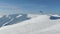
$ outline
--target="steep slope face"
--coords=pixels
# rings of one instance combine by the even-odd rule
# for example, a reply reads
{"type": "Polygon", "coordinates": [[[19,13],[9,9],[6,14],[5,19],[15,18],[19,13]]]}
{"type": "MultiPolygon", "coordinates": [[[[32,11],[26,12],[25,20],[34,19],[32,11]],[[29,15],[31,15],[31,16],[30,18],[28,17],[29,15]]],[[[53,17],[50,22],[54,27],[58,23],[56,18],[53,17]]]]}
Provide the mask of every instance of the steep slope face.
{"type": "Polygon", "coordinates": [[[10,20],[8,16],[7,18],[5,14],[4,16],[0,18],[0,27],[5,23],[10,20]]]}
{"type": "Polygon", "coordinates": [[[0,28],[0,34],[56,34],[60,34],[59,32],[60,32],[59,28],[60,30],[60,22],[59,24],[60,20],[60,19],[56,20],[52,20],[48,19],[51,17],[47,15],[40,15],[40,16],[33,18],[29,20],[24,21],[14,25],[8,26],[7,26],[0,28]],[[56,32],[57,32],[58,33],[56,33],[56,32]]]}
{"type": "Polygon", "coordinates": [[[31,19],[27,17],[27,14],[12,14],[10,15],[4,15],[4,16],[0,18],[0,27],[8,25],[17,24],[15,23],[21,22],[25,20],[31,19]]]}
{"type": "Polygon", "coordinates": [[[18,14],[17,16],[11,15],[9,16],[13,16],[12,21],[10,21],[4,26],[8,25],[15,24],[19,22],[23,22],[22,21],[30,19],[30,18],[27,17],[27,14],[20,14],[22,15],[18,14]]]}

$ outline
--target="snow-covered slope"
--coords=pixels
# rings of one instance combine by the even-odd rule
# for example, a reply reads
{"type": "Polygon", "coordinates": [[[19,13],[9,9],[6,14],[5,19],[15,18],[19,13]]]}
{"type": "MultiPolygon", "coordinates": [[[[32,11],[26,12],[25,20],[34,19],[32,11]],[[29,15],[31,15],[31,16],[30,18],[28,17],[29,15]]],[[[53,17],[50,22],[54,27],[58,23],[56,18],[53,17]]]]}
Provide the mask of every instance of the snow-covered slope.
{"type": "Polygon", "coordinates": [[[20,23],[8,26],[1,27],[0,30],[0,34],[60,34],[60,19],[55,20],[51,20],[50,17],[51,16],[45,15],[40,15],[36,17],[25,21],[21,22],[20,23]]]}

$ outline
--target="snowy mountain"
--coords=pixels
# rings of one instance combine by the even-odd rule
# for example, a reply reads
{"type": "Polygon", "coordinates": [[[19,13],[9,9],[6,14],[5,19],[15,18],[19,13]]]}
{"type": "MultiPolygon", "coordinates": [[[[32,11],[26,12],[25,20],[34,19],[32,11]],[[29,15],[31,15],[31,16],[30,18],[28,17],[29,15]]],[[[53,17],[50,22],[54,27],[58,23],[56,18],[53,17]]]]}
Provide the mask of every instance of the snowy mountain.
{"type": "Polygon", "coordinates": [[[22,22],[22,21],[30,19],[30,18],[27,17],[27,14],[13,14],[9,15],[5,15],[0,18],[0,27],[3,26],[14,24],[19,23],[17,22],[22,22]]]}
{"type": "MultiPolygon", "coordinates": [[[[11,17],[9,15],[10,19],[14,18],[14,20],[11,21],[11,22],[7,23],[8,25],[7,26],[4,26],[0,28],[0,34],[60,34],[60,17],[57,16],[56,17],[52,15],[35,15],[35,14],[32,15],[32,14],[28,14],[28,15],[27,14],[25,15],[25,14],[22,17],[20,16],[20,18],[17,19],[17,21],[15,21],[16,18],[15,16],[14,17],[11,17]],[[17,21],[19,21],[19,19],[22,19],[22,21],[18,22],[17,21]],[[11,25],[12,23],[15,23],[13,25],[11,25]],[[55,18],[59,18],[59,19],[55,19],[55,18]],[[25,15],[25,17],[24,16],[25,15]],[[54,17],[52,18],[52,17],[54,17]],[[52,20],[52,19],[54,19],[52,20]],[[26,15],[27,15],[27,16],[26,15]],[[52,16],[52,17],[51,16],[52,16]],[[51,18],[51,19],[50,19],[51,18]],[[13,21],[13,22],[12,22],[13,21]],[[15,22],[16,22],[16,23],[15,22]],[[11,24],[10,23],[11,23],[11,24]]],[[[8,18],[6,19],[6,17],[4,16],[4,19],[3,19],[3,17],[2,17],[3,20],[5,20],[5,19],[7,20],[10,20],[8,18]]],[[[6,21],[5,21],[6,22],[6,21]]]]}

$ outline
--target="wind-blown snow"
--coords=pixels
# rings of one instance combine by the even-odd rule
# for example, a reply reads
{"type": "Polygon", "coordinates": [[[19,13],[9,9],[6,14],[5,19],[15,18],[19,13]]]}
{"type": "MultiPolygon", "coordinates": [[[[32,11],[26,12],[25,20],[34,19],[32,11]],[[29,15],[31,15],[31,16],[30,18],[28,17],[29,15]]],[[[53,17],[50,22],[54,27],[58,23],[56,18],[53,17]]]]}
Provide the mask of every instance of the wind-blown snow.
{"type": "Polygon", "coordinates": [[[60,20],[60,19],[56,20],[52,20],[48,19],[51,17],[47,15],[40,15],[36,17],[29,20],[24,21],[17,24],[12,25],[3,27],[0,28],[0,34],[60,34],[60,22],[59,24],[60,20]]]}

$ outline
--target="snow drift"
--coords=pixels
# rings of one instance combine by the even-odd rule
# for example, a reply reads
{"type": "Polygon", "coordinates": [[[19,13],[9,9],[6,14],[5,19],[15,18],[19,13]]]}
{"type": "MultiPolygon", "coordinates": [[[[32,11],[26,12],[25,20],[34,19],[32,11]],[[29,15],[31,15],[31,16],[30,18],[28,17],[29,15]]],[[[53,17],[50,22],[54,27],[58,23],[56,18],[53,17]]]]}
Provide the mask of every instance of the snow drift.
{"type": "Polygon", "coordinates": [[[60,19],[54,20],[48,19],[51,17],[48,15],[40,15],[36,17],[25,21],[21,22],[17,24],[6,26],[0,28],[0,34],[60,34],[60,19]]]}

